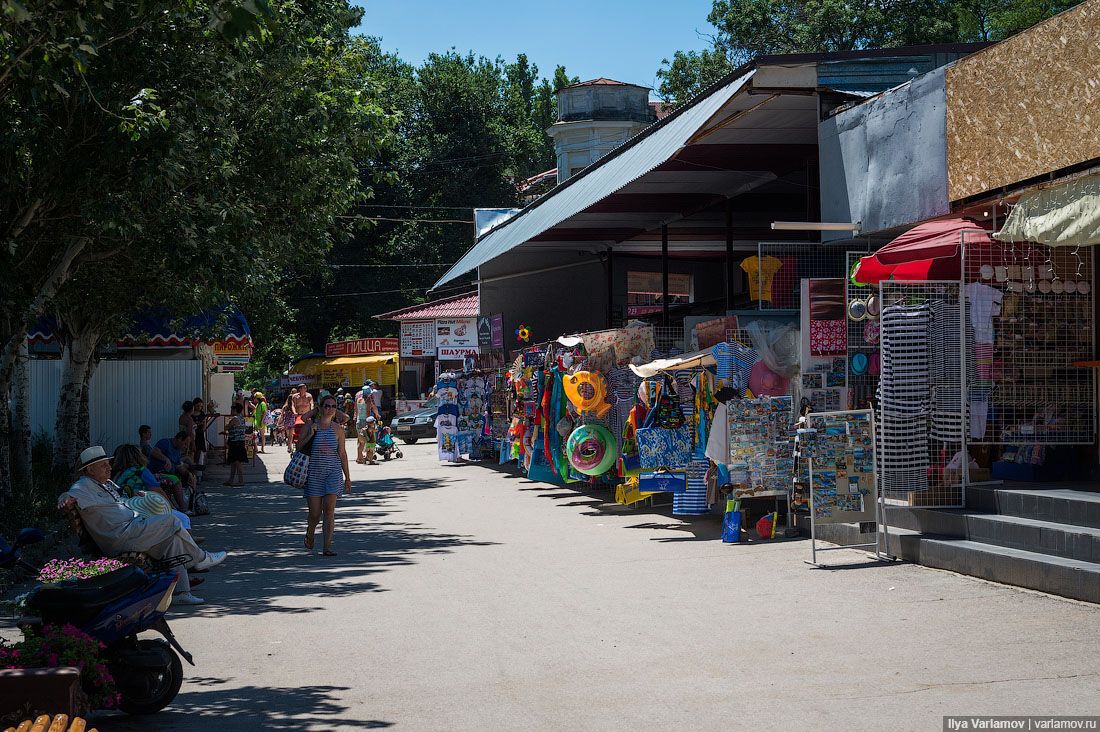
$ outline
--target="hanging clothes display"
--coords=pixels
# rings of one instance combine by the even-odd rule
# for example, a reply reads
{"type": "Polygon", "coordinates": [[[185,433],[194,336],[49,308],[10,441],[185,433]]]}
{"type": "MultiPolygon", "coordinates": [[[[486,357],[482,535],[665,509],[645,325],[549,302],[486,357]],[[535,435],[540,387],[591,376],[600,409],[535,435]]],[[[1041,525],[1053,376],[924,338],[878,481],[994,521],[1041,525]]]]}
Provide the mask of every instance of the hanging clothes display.
{"type": "Polygon", "coordinates": [[[929,484],[929,458],[927,449],[919,449],[919,442],[926,439],[928,432],[929,394],[929,326],[931,319],[931,307],[926,303],[917,305],[891,305],[883,308],[881,319],[882,358],[878,394],[881,430],[879,453],[882,490],[899,492],[927,490],[929,484]]]}

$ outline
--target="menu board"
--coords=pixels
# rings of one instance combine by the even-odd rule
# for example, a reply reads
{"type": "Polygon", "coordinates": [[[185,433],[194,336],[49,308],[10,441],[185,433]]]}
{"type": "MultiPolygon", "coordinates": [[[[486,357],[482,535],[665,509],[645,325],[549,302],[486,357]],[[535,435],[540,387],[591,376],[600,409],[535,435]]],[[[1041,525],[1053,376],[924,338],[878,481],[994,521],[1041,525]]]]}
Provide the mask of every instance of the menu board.
{"type": "Polygon", "coordinates": [[[477,356],[479,352],[477,324],[477,318],[468,318],[438,319],[434,322],[436,326],[436,345],[438,357],[445,360],[461,360],[468,356],[477,356]]]}
{"type": "Polygon", "coordinates": [[[434,321],[422,321],[418,322],[402,322],[400,326],[400,356],[405,357],[429,357],[435,355],[435,345],[436,325],[434,321]]]}
{"type": "Polygon", "coordinates": [[[808,423],[813,435],[806,443],[805,455],[809,458],[812,482],[811,492],[813,516],[815,523],[845,523],[876,521],[873,423],[869,411],[830,414],[810,414],[808,423]]]}
{"type": "Polygon", "coordinates": [[[726,403],[730,446],[729,467],[732,472],[745,472],[755,492],[775,492],[790,493],[795,475],[794,448],[791,415],[792,405],[790,397],[761,397],[753,399],[730,400],[726,403]]]}

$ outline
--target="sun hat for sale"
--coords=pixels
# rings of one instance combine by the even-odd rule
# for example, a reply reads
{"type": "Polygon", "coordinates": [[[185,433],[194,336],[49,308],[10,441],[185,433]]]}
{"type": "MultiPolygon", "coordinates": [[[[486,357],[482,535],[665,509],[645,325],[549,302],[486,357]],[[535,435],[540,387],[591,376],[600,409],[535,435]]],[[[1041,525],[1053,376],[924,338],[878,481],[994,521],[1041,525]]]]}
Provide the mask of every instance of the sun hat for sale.
{"type": "Polygon", "coordinates": [[[865,301],[861,299],[855,299],[850,302],[848,306],[848,316],[851,320],[858,321],[865,319],[868,313],[867,309],[867,305],[865,301]]]}
{"type": "Polygon", "coordinates": [[[102,446],[91,446],[82,451],[79,458],[78,470],[82,470],[95,463],[105,460],[110,461],[111,457],[107,455],[102,446]]]}
{"type": "Polygon", "coordinates": [[[857,352],[851,356],[850,369],[852,374],[857,375],[862,375],[867,372],[869,360],[867,355],[861,352],[857,352]]]}
{"type": "Polygon", "coordinates": [[[866,301],[866,311],[869,317],[874,318],[878,318],[880,311],[879,299],[877,295],[870,295],[866,301]]]}
{"type": "Polygon", "coordinates": [[[754,396],[786,396],[789,392],[789,379],[773,371],[763,361],[759,361],[752,367],[749,378],[749,389],[754,396]]]}
{"type": "Polygon", "coordinates": [[[877,352],[871,354],[868,365],[868,375],[875,376],[879,375],[881,368],[880,363],[881,365],[880,354],[877,352]]]}

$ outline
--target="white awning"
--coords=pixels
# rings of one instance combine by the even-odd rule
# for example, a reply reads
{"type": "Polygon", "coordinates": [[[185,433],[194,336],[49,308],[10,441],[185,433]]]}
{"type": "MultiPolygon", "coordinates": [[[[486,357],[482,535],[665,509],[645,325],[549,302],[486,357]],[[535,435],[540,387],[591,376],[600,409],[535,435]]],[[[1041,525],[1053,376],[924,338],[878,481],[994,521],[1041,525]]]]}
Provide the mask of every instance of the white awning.
{"type": "Polygon", "coordinates": [[[1100,175],[1091,175],[1058,186],[1034,191],[1025,194],[1013,208],[1002,229],[992,235],[998,240],[1009,242],[1032,242],[1053,246],[1080,246],[1100,244],[1100,175]]]}
{"type": "Polygon", "coordinates": [[[649,378],[661,372],[716,365],[717,361],[711,349],[707,349],[675,358],[660,359],[638,366],[631,364],[630,368],[638,377],[649,378]]]}

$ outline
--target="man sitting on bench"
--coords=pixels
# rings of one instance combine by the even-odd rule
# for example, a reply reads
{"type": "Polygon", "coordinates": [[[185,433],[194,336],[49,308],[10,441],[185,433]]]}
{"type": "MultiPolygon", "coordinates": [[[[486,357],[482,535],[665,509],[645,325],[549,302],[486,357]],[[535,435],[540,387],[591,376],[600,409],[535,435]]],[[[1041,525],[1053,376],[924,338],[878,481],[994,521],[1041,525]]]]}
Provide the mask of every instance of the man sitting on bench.
{"type": "MultiPolygon", "coordinates": [[[[193,497],[196,485],[196,476],[193,470],[191,461],[185,456],[188,451],[192,437],[186,430],[182,430],[173,437],[161,439],[152,447],[146,456],[148,460],[148,469],[154,474],[178,477],[181,484],[186,486],[193,497]]],[[[183,502],[184,491],[180,487],[177,498],[182,502],[178,509],[192,516],[191,507],[183,502]]]]}
{"type": "Polygon", "coordinates": [[[187,605],[203,604],[204,600],[191,593],[187,568],[202,570],[215,566],[225,560],[226,552],[206,552],[198,546],[176,517],[170,514],[151,516],[140,516],[122,502],[120,489],[111,480],[110,458],[101,446],[91,446],[81,453],[78,466],[80,476],[67,492],[61,495],[58,502],[59,510],[76,502],[85,528],[96,544],[107,556],[114,556],[126,552],[145,552],[155,559],[161,559],[184,555],[191,559],[176,571],[179,575],[177,603],[187,605]]]}

